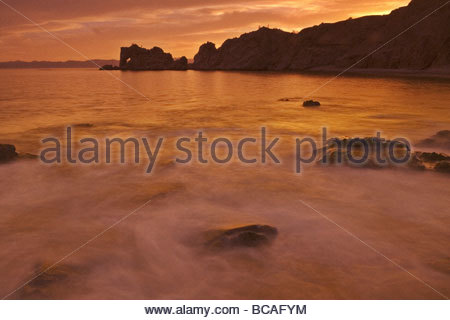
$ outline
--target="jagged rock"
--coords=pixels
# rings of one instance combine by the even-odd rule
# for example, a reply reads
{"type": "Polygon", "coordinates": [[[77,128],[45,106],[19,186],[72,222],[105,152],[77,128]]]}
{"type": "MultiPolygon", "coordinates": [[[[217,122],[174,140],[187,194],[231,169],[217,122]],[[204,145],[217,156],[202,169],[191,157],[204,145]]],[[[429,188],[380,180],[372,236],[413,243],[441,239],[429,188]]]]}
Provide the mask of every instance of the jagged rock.
{"type": "Polygon", "coordinates": [[[381,46],[437,8],[447,0],[412,0],[409,5],[395,10],[388,15],[378,16],[370,16],[333,23],[327,23],[304,29],[299,33],[290,33],[275,29],[263,28],[253,32],[244,34],[237,38],[226,40],[218,50],[213,43],[207,43],[201,46],[194,59],[193,68],[201,70],[275,70],[342,69],[360,61],[354,68],[393,69],[402,69],[421,70],[437,68],[450,71],[450,37],[448,31],[450,27],[450,6],[445,6],[421,22],[420,26],[412,28],[385,46],[381,46]],[[362,59],[377,47],[382,47],[366,59],[362,59]]]}
{"type": "Polygon", "coordinates": [[[206,246],[213,249],[229,249],[239,247],[257,247],[267,245],[271,243],[274,240],[278,233],[277,229],[274,227],[266,225],[250,225],[247,226],[225,230],[215,231],[211,239],[207,241],[206,246]]]}
{"type": "Polygon", "coordinates": [[[170,53],[165,53],[160,47],[155,47],[149,50],[141,47],[135,44],[134,44],[129,47],[122,47],[120,57],[120,69],[125,70],[187,70],[188,66],[188,62],[186,57],[183,57],[175,61],[170,53]]]}
{"type": "Polygon", "coordinates": [[[230,39],[226,40],[218,50],[214,44],[209,42],[201,46],[198,53],[194,58],[193,68],[201,70],[284,70],[288,68],[290,61],[290,57],[295,53],[294,48],[296,35],[292,34],[277,29],[261,28],[259,30],[251,33],[244,34],[239,38],[230,39]]]}
{"type": "Polygon", "coordinates": [[[212,69],[217,67],[216,62],[217,64],[217,50],[215,44],[211,42],[208,42],[200,46],[198,53],[195,55],[194,60],[194,65],[195,69],[200,69],[198,70],[207,69],[212,69]]]}
{"type": "Polygon", "coordinates": [[[125,70],[185,70],[189,68],[200,70],[270,70],[274,71],[289,70],[341,70],[352,65],[356,69],[379,69],[430,70],[437,69],[441,72],[450,73],[450,39],[448,31],[450,27],[450,6],[445,6],[422,21],[419,26],[413,28],[409,27],[423,18],[425,12],[431,12],[442,5],[447,0],[412,0],[409,5],[392,11],[389,15],[377,16],[369,16],[332,23],[325,23],[305,29],[298,33],[291,33],[264,27],[256,31],[243,34],[239,38],[227,39],[219,49],[214,43],[208,42],[202,45],[194,58],[193,64],[189,65],[185,57],[175,61],[170,54],[157,47],[148,50],[135,44],[121,48],[120,69],[125,70]],[[380,48],[375,53],[374,48],[380,48]],[[395,37],[401,33],[401,37],[395,37]]]}
{"type": "Polygon", "coordinates": [[[14,145],[6,144],[0,144],[0,163],[4,163],[7,162],[14,160],[18,158],[18,154],[14,145]]]}
{"type": "Polygon", "coordinates": [[[443,173],[450,173],[450,158],[447,154],[432,152],[434,153],[422,152],[415,152],[409,164],[413,168],[421,170],[432,170],[443,173]]]}
{"type": "MultiPolygon", "coordinates": [[[[365,141],[369,148],[369,155],[367,159],[364,163],[357,163],[350,161],[347,147],[352,139],[348,138],[331,138],[326,146],[319,150],[320,154],[320,159],[316,162],[321,165],[333,165],[340,164],[352,167],[367,168],[388,168],[397,165],[390,160],[389,148],[392,141],[388,140],[380,139],[376,137],[366,137],[359,140],[365,141]],[[387,162],[381,164],[377,156],[377,149],[378,148],[380,157],[387,162]]],[[[394,154],[397,159],[402,159],[408,156],[409,151],[409,160],[406,164],[408,168],[419,170],[432,170],[437,172],[446,173],[450,172],[450,156],[443,153],[429,152],[411,152],[409,146],[403,143],[396,141],[393,150],[394,154]]],[[[357,142],[352,145],[351,155],[354,159],[358,160],[363,157],[365,150],[362,142],[357,142]]]]}
{"type": "Polygon", "coordinates": [[[308,100],[303,102],[303,107],[316,107],[321,106],[320,102],[312,100],[308,100]]]}
{"type": "Polygon", "coordinates": [[[422,152],[418,152],[416,153],[422,161],[430,163],[434,163],[447,160],[450,160],[450,158],[446,155],[441,153],[431,152],[433,153],[422,152]]]}

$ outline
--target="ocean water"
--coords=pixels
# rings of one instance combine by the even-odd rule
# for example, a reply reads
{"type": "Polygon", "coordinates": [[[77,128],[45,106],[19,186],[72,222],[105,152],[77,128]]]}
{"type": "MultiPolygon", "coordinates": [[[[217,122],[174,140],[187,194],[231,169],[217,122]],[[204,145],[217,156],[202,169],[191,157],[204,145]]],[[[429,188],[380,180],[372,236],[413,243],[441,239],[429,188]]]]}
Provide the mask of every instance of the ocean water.
{"type": "Polygon", "coordinates": [[[146,173],[145,151],[141,149],[142,164],[75,164],[45,165],[37,161],[24,160],[0,166],[0,275],[0,295],[21,299],[437,299],[450,295],[450,223],[448,175],[400,168],[378,170],[308,165],[299,176],[294,171],[295,138],[310,136],[319,139],[323,127],[327,127],[329,136],[372,136],[379,131],[386,138],[405,137],[414,144],[450,127],[450,80],[344,76],[326,85],[312,97],[323,104],[320,108],[301,108],[304,99],[331,76],[287,73],[217,72],[115,72],[111,73],[147,97],[139,95],[106,72],[88,69],[44,70],[0,70],[0,143],[13,143],[19,152],[38,154],[43,147],[42,138],[58,137],[65,148],[65,128],[73,127],[74,153],[80,149],[79,138],[96,137],[102,146],[107,137],[147,137],[153,149],[159,136],[164,141],[151,174],[146,173]],[[210,251],[203,244],[205,231],[256,223],[273,225],[280,233],[272,245],[262,248],[210,251]],[[267,128],[269,140],[278,136],[280,140],[274,151],[282,163],[260,163],[258,144],[245,151],[259,160],[254,164],[243,164],[236,161],[223,165],[212,162],[209,147],[213,138],[226,137],[236,145],[241,138],[253,137],[260,141],[261,127],[267,128]],[[194,138],[200,130],[208,139],[204,152],[209,163],[174,164],[174,157],[185,157],[175,148],[177,138],[190,137],[193,143],[187,143],[196,157],[194,138]],[[32,278],[151,199],[149,204],[30,282],[32,278]]]}

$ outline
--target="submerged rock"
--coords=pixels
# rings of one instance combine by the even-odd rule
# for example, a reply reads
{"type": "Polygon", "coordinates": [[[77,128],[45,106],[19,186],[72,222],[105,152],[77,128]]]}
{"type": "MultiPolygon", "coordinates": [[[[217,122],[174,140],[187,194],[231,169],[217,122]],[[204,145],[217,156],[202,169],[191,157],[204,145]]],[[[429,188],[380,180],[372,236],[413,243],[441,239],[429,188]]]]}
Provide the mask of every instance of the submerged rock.
{"type": "Polygon", "coordinates": [[[320,102],[312,100],[306,100],[308,101],[304,101],[303,104],[304,107],[316,107],[321,106],[320,102]]]}
{"type": "Polygon", "coordinates": [[[274,227],[266,225],[250,225],[226,230],[215,231],[213,238],[206,242],[207,247],[214,249],[228,249],[240,247],[258,247],[270,244],[274,240],[278,233],[278,230],[274,227]]]}
{"type": "Polygon", "coordinates": [[[387,168],[402,165],[401,163],[393,163],[391,159],[390,147],[396,159],[405,159],[404,165],[407,168],[418,170],[429,170],[444,173],[450,173],[450,158],[447,154],[434,152],[419,152],[421,151],[412,152],[409,145],[399,141],[394,141],[386,140],[375,137],[368,137],[364,138],[333,138],[329,140],[327,146],[319,150],[320,157],[317,163],[321,165],[344,165],[352,167],[367,168],[387,168]],[[363,163],[357,163],[365,156],[366,146],[369,152],[366,159],[363,163]],[[351,147],[350,154],[348,148],[352,140],[354,141],[351,147]],[[391,146],[392,142],[396,145],[391,146]]]}
{"type": "Polygon", "coordinates": [[[14,145],[6,144],[0,144],[0,163],[4,163],[7,162],[14,160],[18,158],[18,154],[14,145]]]}
{"type": "MultiPolygon", "coordinates": [[[[322,148],[319,152],[321,156],[318,162],[320,164],[325,165],[334,164],[332,165],[341,164],[355,167],[372,168],[379,168],[388,167],[394,165],[388,160],[390,159],[389,148],[393,142],[375,137],[366,137],[364,138],[333,138],[329,140],[327,146],[322,148]],[[359,163],[361,159],[364,159],[366,146],[368,149],[368,153],[366,161],[359,163]],[[377,158],[377,147],[379,150],[378,155],[383,161],[380,162],[377,158]],[[351,147],[351,152],[347,149],[351,147]]],[[[411,151],[409,146],[401,142],[396,141],[393,148],[393,151],[396,158],[401,159],[408,156],[411,151]]]]}

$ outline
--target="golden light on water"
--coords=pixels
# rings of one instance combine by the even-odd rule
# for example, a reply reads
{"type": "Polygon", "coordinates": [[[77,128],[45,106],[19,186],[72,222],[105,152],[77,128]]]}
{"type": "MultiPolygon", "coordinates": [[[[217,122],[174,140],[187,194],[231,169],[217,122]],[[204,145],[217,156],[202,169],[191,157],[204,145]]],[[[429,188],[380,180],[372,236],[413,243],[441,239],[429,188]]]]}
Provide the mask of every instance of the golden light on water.
{"type": "MultiPolygon", "coordinates": [[[[0,69],[0,257],[0,288],[8,298],[22,299],[434,299],[449,296],[449,266],[448,157],[443,154],[450,149],[450,83],[445,70],[435,70],[448,62],[443,58],[431,70],[392,70],[391,78],[377,68],[334,77],[320,72],[236,71],[148,71],[80,69],[0,69]],[[388,166],[319,165],[316,158],[299,170],[297,139],[313,137],[321,147],[323,127],[330,137],[374,137],[379,131],[384,139],[404,138],[411,143],[413,152],[435,160],[388,166]],[[45,137],[59,140],[64,159],[80,157],[83,137],[100,142],[100,161],[89,164],[66,160],[53,165],[34,159],[46,146],[45,137]],[[122,164],[116,148],[109,163],[104,146],[108,138],[132,138],[162,146],[153,163],[149,149],[129,149],[122,164]],[[255,233],[243,233],[243,243],[230,247],[221,237],[235,227],[256,228],[263,226],[270,237],[254,247],[255,233]],[[235,155],[225,164],[213,159],[226,157],[225,147],[216,153],[212,139],[227,138],[235,155]],[[279,161],[259,160],[266,149],[261,137],[267,131],[268,140],[280,139],[273,151],[279,161]],[[246,138],[255,139],[244,152],[257,162],[236,161],[237,142],[246,138]],[[185,156],[176,145],[181,137],[194,159],[181,164],[175,160],[185,156]],[[200,131],[206,139],[202,152],[195,142],[200,131]],[[321,101],[313,107],[302,103],[309,98],[321,101]],[[66,139],[70,130],[73,140],[66,139]]],[[[268,25],[291,31],[316,24],[389,11],[408,1],[353,1],[177,0],[157,1],[81,0],[63,4],[60,0],[22,1],[16,7],[78,50],[93,58],[117,58],[120,46],[136,42],[147,47],[158,45],[176,56],[193,56],[200,44],[209,40],[219,44],[225,39],[268,25]]],[[[0,10],[0,60],[51,60],[80,59],[76,54],[9,11],[0,10]]],[[[334,38],[311,49],[312,61],[324,46],[337,53],[334,38]]],[[[388,48],[378,57],[382,63],[388,55],[398,69],[398,57],[388,48]]],[[[253,62],[266,55],[266,49],[251,56],[242,60],[253,62]]],[[[412,55],[399,42],[400,54],[412,55]]],[[[446,23],[444,14],[432,26],[446,23]]],[[[407,153],[408,148],[398,148],[397,153],[407,153]]],[[[427,52],[418,49],[417,57],[427,52]]],[[[261,34],[273,32],[262,28],[261,34]]],[[[276,58],[286,58],[277,51],[276,58]]],[[[357,31],[355,43],[361,38],[357,31]]]]}

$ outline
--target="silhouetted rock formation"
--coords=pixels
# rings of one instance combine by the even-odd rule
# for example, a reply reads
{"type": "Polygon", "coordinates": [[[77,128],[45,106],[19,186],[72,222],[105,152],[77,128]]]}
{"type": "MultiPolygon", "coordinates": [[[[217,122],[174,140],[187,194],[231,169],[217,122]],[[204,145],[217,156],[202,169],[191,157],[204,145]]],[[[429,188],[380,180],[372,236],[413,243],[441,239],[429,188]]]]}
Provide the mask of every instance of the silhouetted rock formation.
{"type": "Polygon", "coordinates": [[[186,57],[183,57],[175,61],[170,53],[165,53],[160,47],[155,47],[149,50],[141,47],[135,44],[134,44],[129,47],[122,47],[120,57],[120,69],[125,70],[187,70],[188,66],[188,62],[186,57]]]}
{"type": "MultiPolygon", "coordinates": [[[[299,34],[285,32],[277,29],[261,28],[257,31],[245,34],[237,38],[226,40],[218,50],[213,43],[209,42],[202,45],[194,59],[193,68],[199,70],[308,70],[345,68],[352,65],[408,28],[445,3],[448,0],[413,0],[407,7],[399,8],[384,16],[369,16],[330,24],[326,23],[302,30],[299,34]]],[[[355,68],[392,69],[409,69],[413,70],[440,69],[450,73],[450,5],[447,5],[430,16],[356,65],[355,68]]]]}

